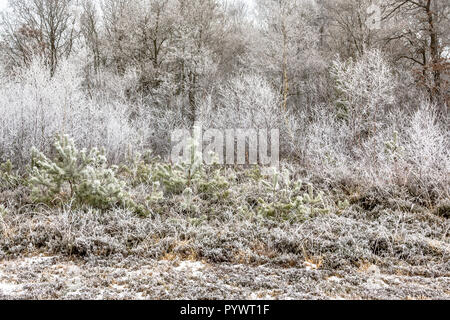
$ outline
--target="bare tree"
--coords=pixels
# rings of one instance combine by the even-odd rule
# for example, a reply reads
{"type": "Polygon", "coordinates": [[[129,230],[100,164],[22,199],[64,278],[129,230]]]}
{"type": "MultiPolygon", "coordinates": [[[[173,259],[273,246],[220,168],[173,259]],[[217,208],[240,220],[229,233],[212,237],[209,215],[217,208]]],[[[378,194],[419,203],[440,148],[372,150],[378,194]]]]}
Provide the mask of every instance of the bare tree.
{"type": "Polygon", "coordinates": [[[443,74],[449,74],[450,70],[450,65],[447,58],[442,54],[449,45],[448,30],[450,26],[450,5],[447,1],[427,0],[392,0],[386,1],[383,20],[387,23],[393,23],[395,27],[394,31],[386,37],[386,43],[394,43],[397,49],[395,56],[397,60],[407,60],[413,65],[419,66],[421,70],[419,79],[427,88],[432,101],[444,102],[441,99],[448,87],[447,81],[443,78],[443,74]]]}
{"type": "Polygon", "coordinates": [[[210,81],[211,77],[216,71],[218,58],[214,50],[219,43],[224,39],[224,30],[222,20],[224,12],[218,0],[196,0],[192,1],[182,0],[177,0],[177,11],[178,15],[181,19],[177,26],[173,41],[173,50],[171,55],[174,66],[178,94],[186,96],[190,109],[186,111],[193,123],[196,118],[196,109],[197,99],[205,95],[211,85],[210,81]]]}
{"type": "Polygon", "coordinates": [[[92,55],[93,61],[93,66],[96,73],[99,70],[101,61],[101,40],[99,20],[98,9],[95,3],[91,0],[84,0],[81,5],[82,7],[82,12],[80,24],[81,33],[83,37],[85,43],[87,47],[90,51],[92,55]]]}
{"type": "Polygon", "coordinates": [[[282,98],[281,108],[286,111],[289,103],[294,104],[298,103],[305,94],[304,86],[309,85],[310,68],[314,68],[318,74],[323,68],[322,60],[318,51],[320,43],[319,9],[315,1],[258,0],[257,5],[259,26],[258,43],[254,43],[255,61],[258,69],[264,71],[270,78],[274,86],[278,88],[282,98]]]}
{"type": "Polygon", "coordinates": [[[29,63],[35,54],[39,54],[44,58],[50,69],[52,76],[61,57],[66,57],[71,53],[76,35],[75,28],[75,23],[76,19],[71,10],[72,0],[9,0],[9,6],[12,11],[11,15],[2,14],[2,21],[6,27],[3,33],[4,39],[9,47],[9,56],[16,64],[29,63]]]}
{"type": "Polygon", "coordinates": [[[342,0],[338,1],[332,0],[325,0],[324,5],[326,9],[326,14],[330,23],[327,34],[327,39],[332,50],[338,53],[344,58],[360,56],[364,54],[366,50],[373,48],[377,42],[378,30],[373,30],[367,26],[367,21],[369,17],[367,10],[373,0],[342,0]]]}
{"type": "Polygon", "coordinates": [[[161,77],[163,70],[167,64],[166,60],[170,45],[169,41],[172,39],[176,20],[174,13],[174,1],[168,0],[130,1],[124,0],[106,0],[103,6],[103,13],[105,24],[107,45],[110,57],[119,72],[123,73],[129,68],[134,68],[138,70],[140,74],[140,90],[144,92],[149,92],[161,84],[161,77]]]}

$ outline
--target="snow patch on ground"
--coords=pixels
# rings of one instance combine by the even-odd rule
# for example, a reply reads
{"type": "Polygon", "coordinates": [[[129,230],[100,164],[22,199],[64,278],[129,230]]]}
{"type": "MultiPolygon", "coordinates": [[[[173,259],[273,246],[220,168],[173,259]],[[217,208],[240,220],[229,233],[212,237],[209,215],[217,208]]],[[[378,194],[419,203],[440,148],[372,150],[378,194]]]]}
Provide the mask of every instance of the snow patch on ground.
{"type": "Polygon", "coordinates": [[[1,283],[0,281],[0,295],[10,296],[11,295],[16,294],[20,294],[22,290],[23,286],[21,285],[14,284],[10,283],[1,283]]]}
{"type": "Polygon", "coordinates": [[[198,261],[181,261],[178,266],[174,268],[175,271],[182,272],[187,272],[191,273],[194,277],[198,277],[203,275],[203,271],[207,268],[207,265],[202,262],[198,261]]]}
{"type": "Polygon", "coordinates": [[[326,299],[404,299],[408,298],[421,299],[446,299],[450,297],[447,289],[450,285],[450,277],[437,277],[401,276],[394,274],[379,273],[379,268],[366,272],[355,271],[336,274],[311,265],[300,268],[279,268],[268,266],[262,266],[222,264],[211,264],[200,261],[173,261],[132,258],[114,262],[107,260],[92,261],[74,260],[67,257],[21,257],[14,260],[0,261],[0,299],[109,299],[141,300],[146,299],[249,299],[253,300],[326,299]]]}

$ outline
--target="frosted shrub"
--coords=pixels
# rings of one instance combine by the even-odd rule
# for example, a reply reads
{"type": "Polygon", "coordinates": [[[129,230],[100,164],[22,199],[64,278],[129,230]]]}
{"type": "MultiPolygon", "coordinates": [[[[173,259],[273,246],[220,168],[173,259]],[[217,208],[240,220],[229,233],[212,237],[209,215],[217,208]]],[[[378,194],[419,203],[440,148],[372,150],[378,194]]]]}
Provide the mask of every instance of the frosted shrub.
{"type": "Polygon", "coordinates": [[[334,61],[332,70],[332,74],[335,78],[338,97],[337,104],[341,117],[345,118],[352,127],[353,132],[361,138],[362,131],[376,132],[378,124],[383,109],[394,101],[394,97],[393,93],[395,84],[394,78],[390,67],[379,50],[371,50],[355,61],[351,59],[345,62],[338,60],[334,61]]]}
{"type": "Polygon", "coordinates": [[[76,92],[76,88],[80,81],[68,70],[64,70],[65,78],[59,73],[52,79],[42,63],[37,60],[27,69],[17,69],[17,76],[0,89],[2,98],[0,102],[1,125],[1,141],[4,158],[18,161],[20,166],[29,159],[31,147],[36,146],[44,151],[48,146],[47,141],[56,133],[65,131],[73,128],[73,122],[78,120],[76,114],[86,108],[77,108],[83,104],[81,94],[76,92]]]}
{"type": "Polygon", "coordinates": [[[415,113],[398,112],[397,118],[403,118],[399,122],[390,121],[391,126],[380,130],[364,142],[354,148],[354,159],[352,163],[354,170],[352,176],[365,183],[360,187],[369,188],[375,187],[380,191],[385,192],[389,190],[398,193],[399,189],[394,187],[399,186],[406,190],[420,202],[424,200],[430,205],[448,196],[450,183],[448,176],[450,160],[449,149],[449,137],[442,122],[437,119],[434,112],[437,108],[424,103],[415,113]]]}
{"type": "Polygon", "coordinates": [[[304,132],[300,132],[302,138],[306,140],[305,151],[310,164],[317,168],[326,168],[339,171],[342,167],[347,165],[351,158],[351,130],[345,122],[340,121],[328,113],[325,108],[314,113],[314,121],[309,124],[304,130],[304,132]]]}
{"type": "Polygon", "coordinates": [[[207,177],[199,182],[198,189],[199,193],[201,194],[203,199],[208,200],[212,202],[217,202],[222,201],[228,198],[230,194],[229,190],[230,184],[228,180],[222,174],[221,170],[217,169],[207,175],[207,177]]]}
{"type": "Polygon", "coordinates": [[[198,206],[195,205],[193,199],[194,196],[193,191],[191,188],[187,188],[183,191],[182,195],[183,201],[181,202],[181,206],[182,210],[186,212],[190,212],[194,213],[199,211],[199,210],[198,206]]]}
{"type": "Polygon", "coordinates": [[[353,153],[352,133],[350,128],[345,121],[339,120],[334,113],[332,109],[326,106],[321,106],[311,113],[304,111],[298,112],[295,117],[289,117],[288,128],[287,133],[288,137],[287,144],[289,155],[298,161],[312,174],[326,178],[331,178],[334,180],[338,180],[345,176],[351,175],[354,167],[348,165],[353,162],[352,151],[353,153]]]}
{"type": "Polygon", "coordinates": [[[143,106],[139,113],[139,118],[134,123],[135,126],[141,130],[148,132],[145,135],[150,143],[150,148],[156,153],[160,155],[166,155],[170,154],[171,148],[170,138],[173,131],[179,129],[190,129],[191,125],[190,120],[183,115],[183,103],[182,99],[176,98],[172,108],[152,108],[147,106],[143,106]]]}
{"type": "Polygon", "coordinates": [[[32,168],[29,180],[32,187],[32,197],[35,202],[40,202],[51,203],[55,201],[68,202],[74,199],[76,203],[81,205],[85,204],[96,208],[107,209],[117,205],[123,206],[132,205],[125,190],[125,183],[115,177],[115,167],[107,167],[107,162],[105,156],[95,148],[88,152],[84,150],[79,151],[75,146],[74,142],[66,136],[55,141],[54,148],[55,157],[50,159],[40,152],[35,149],[32,152],[32,168]]]}
{"type": "Polygon", "coordinates": [[[262,180],[261,183],[262,187],[265,188],[268,195],[267,199],[259,198],[258,201],[257,213],[267,218],[278,219],[293,222],[305,221],[318,215],[329,213],[330,209],[327,205],[324,199],[324,193],[320,191],[316,191],[312,184],[304,185],[302,181],[298,180],[292,180],[289,171],[285,169],[283,173],[275,173],[272,177],[272,181],[262,180]]]}
{"type": "Polygon", "coordinates": [[[385,143],[385,153],[389,156],[395,161],[401,157],[403,157],[402,156],[404,152],[404,147],[402,147],[399,143],[399,134],[396,130],[393,134],[393,138],[385,143]]]}
{"type": "Polygon", "coordinates": [[[280,152],[284,155],[291,151],[293,142],[296,138],[291,121],[294,117],[294,110],[284,110],[282,96],[265,77],[254,73],[236,75],[225,82],[219,87],[217,96],[208,96],[199,103],[199,113],[197,117],[202,123],[204,128],[231,129],[279,129],[280,133],[280,152]]]}
{"type": "Polygon", "coordinates": [[[171,194],[181,194],[185,189],[188,184],[188,180],[186,170],[181,165],[161,164],[157,164],[155,172],[155,179],[162,184],[166,193],[171,194]]]}
{"type": "Polygon", "coordinates": [[[201,107],[204,124],[212,128],[280,128],[284,123],[281,97],[265,78],[256,74],[236,76],[224,84],[219,89],[219,94],[218,101],[205,100],[205,104],[201,107]]]}
{"type": "Polygon", "coordinates": [[[12,160],[19,168],[23,168],[31,156],[30,150],[34,146],[43,151],[49,151],[54,136],[64,134],[74,137],[81,146],[88,148],[104,146],[107,150],[111,160],[116,161],[122,160],[130,153],[140,149],[148,137],[146,128],[150,126],[149,120],[133,126],[130,119],[130,109],[120,100],[108,101],[96,96],[91,100],[83,90],[83,79],[80,75],[80,71],[73,60],[61,61],[53,78],[49,77],[49,72],[39,60],[35,60],[28,69],[16,69],[16,75],[12,78],[4,80],[4,85],[0,87],[0,161],[12,160]]]}
{"type": "Polygon", "coordinates": [[[186,187],[190,187],[198,182],[202,178],[204,167],[199,157],[198,144],[194,139],[190,139],[188,148],[190,154],[187,160],[181,162],[174,165],[160,163],[156,165],[155,176],[154,174],[156,180],[162,183],[167,193],[172,194],[179,194],[183,192],[186,187]]]}
{"type": "Polygon", "coordinates": [[[440,125],[433,110],[437,110],[432,106],[424,105],[415,113],[411,120],[410,125],[406,133],[406,142],[404,146],[405,152],[405,160],[415,180],[410,182],[418,189],[418,193],[427,197],[437,197],[448,198],[450,182],[448,174],[450,170],[450,142],[448,130],[440,125]]]}
{"type": "MultiPolygon", "coordinates": [[[[190,157],[186,160],[175,164],[155,163],[152,172],[154,181],[161,185],[166,195],[181,199],[181,210],[192,213],[198,213],[199,206],[195,203],[194,199],[200,203],[205,200],[210,204],[222,204],[229,200],[231,184],[227,179],[223,173],[223,169],[215,164],[208,166],[204,165],[199,157],[198,146],[191,138],[190,147],[190,157]]],[[[214,210],[211,206],[204,210],[212,212],[214,210]]]]}

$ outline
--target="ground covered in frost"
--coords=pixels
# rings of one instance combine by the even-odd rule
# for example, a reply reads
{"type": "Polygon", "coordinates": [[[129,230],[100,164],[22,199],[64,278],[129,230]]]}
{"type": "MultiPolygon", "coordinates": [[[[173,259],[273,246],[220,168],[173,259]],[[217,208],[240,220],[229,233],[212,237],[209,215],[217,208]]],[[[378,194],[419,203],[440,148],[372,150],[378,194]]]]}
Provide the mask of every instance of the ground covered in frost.
{"type": "Polygon", "coordinates": [[[79,177],[56,161],[21,176],[6,167],[0,179],[0,243],[0,299],[450,299],[450,206],[446,189],[424,196],[415,189],[393,185],[378,187],[305,175],[302,169],[288,166],[278,173],[265,177],[257,167],[240,170],[215,166],[175,166],[154,161],[136,161],[128,166],[106,168],[99,165],[90,169],[86,179],[76,182],[79,177]],[[106,181],[114,193],[98,193],[100,181],[106,181]],[[101,180],[89,181],[92,176],[101,180]]]}
{"type": "Polygon", "coordinates": [[[11,214],[4,218],[4,236],[0,241],[0,299],[450,299],[449,224],[447,219],[425,212],[407,212],[384,209],[361,213],[354,207],[338,215],[332,213],[295,224],[260,220],[252,221],[234,216],[220,217],[199,223],[181,216],[141,218],[124,210],[114,210],[109,213],[41,210],[34,212],[11,214]]]}
{"type": "Polygon", "coordinates": [[[397,274],[383,274],[376,266],[348,272],[317,269],[313,264],[305,264],[305,268],[288,268],[225,264],[211,264],[206,262],[128,259],[113,264],[111,260],[95,261],[82,261],[59,256],[36,256],[6,261],[0,263],[0,299],[253,299],[406,299],[449,299],[450,277],[433,277],[403,273],[399,269],[397,274]]]}

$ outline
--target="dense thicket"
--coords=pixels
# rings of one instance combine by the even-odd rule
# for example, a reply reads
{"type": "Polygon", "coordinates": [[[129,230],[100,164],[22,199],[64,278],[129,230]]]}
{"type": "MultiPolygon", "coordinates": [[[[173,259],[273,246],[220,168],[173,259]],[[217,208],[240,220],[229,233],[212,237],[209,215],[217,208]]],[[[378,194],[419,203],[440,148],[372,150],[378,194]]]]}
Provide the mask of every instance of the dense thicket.
{"type": "Polygon", "coordinates": [[[206,0],[10,0],[8,9],[2,14],[0,36],[1,71],[0,84],[0,161],[11,160],[16,168],[22,169],[30,162],[32,146],[48,152],[56,135],[67,134],[74,138],[77,145],[90,149],[105,146],[110,162],[118,162],[149,149],[160,155],[167,155],[170,147],[170,131],[176,128],[190,128],[195,121],[202,121],[205,127],[225,128],[274,127],[281,129],[282,156],[327,179],[379,186],[394,185],[406,186],[416,195],[429,199],[448,197],[449,147],[448,121],[450,54],[449,31],[449,2],[433,0],[380,0],[380,29],[374,28],[368,0],[259,0],[255,2],[206,0]]]}

